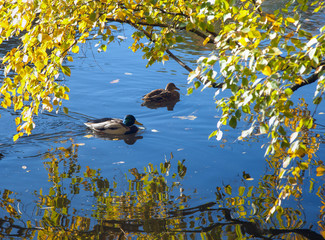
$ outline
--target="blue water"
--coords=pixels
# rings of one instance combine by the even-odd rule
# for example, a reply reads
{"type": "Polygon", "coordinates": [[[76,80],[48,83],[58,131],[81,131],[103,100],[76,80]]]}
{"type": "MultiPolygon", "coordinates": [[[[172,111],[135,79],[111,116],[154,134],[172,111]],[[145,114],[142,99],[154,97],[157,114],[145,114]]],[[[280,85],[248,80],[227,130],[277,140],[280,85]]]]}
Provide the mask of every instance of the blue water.
{"type": "MultiPolygon", "coordinates": [[[[25,212],[33,216],[32,204],[35,200],[33,191],[46,190],[52,184],[48,182],[48,173],[44,166],[43,155],[51,149],[62,145],[69,146],[70,142],[79,143],[78,162],[84,172],[87,166],[93,169],[100,168],[102,177],[122,182],[129,169],[134,168],[141,170],[150,163],[158,165],[173,154],[175,165],[184,158],[187,172],[181,184],[185,194],[191,195],[190,205],[194,206],[215,200],[215,188],[225,184],[240,185],[243,171],[249,173],[254,179],[251,184],[256,184],[268,167],[264,159],[264,150],[260,147],[266,139],[261,138],[259,142],[241,142],[236,139],[240,131],[250,126],[244,123],[236,130],[225,131],[223,142],[207,138],[215,129],[221,112],[216,110],[214,100],[214,89],[198,90],[187,96],[187,72],[173,60],[146,68],[146,60],[143,61],[141,52],[133,53],[128,47],[132,41],[129,28],[121,33],[127,38],[125,42],[112,44],[106,53],[98,53],[94,47],[97,41],[92,41],[90,45],[81,46],[82,52],[78,55],[73,55],[74,61],[65,63],[72,69],[71,77],[66,77],[62,82],[70,88],[70,100],[62,102],[69,110],[69,114],[51,112],[42,114],[35,119],[36,127],[32,135],[21,138],[17,143],[12,143],[12,137],[15,133],[14,114],[11,110],[1,110],[0,133],[0,151],[4,156],[0,161],[0,189],[9,189],[16,192],[25,204],[25,212]],[[114,117],[122,118],[128,114],[132,114],[145,126],[138,135],[143,137],[130,145],[121,140],[110,140],[93,136],[89,138],[90,133],[82,123],[91,118],[114,117]],[[181,100],[175,106],[173,111],[169,111],[165,108],[151,109],[141,106],[141,97],[153,89],[164,88],[168,82],[173,82],[180,88],[181,100]]],[[[74,199],[73,206],[87,209],[92,201],[91,197],[74,199]]],[[[200,52],[192,50],[199,56],[209,53],[202,48],[200,52]]],[[[185,59],[189,58],[189,53],[177,51],[185,59]]],[[[319,115],[323,120],[325,115],[319,115]]],[[[322,148],[319,153],[325,153],[322,148]]],[[[312,200],[313,204],[319,200],[312,200]]]]}

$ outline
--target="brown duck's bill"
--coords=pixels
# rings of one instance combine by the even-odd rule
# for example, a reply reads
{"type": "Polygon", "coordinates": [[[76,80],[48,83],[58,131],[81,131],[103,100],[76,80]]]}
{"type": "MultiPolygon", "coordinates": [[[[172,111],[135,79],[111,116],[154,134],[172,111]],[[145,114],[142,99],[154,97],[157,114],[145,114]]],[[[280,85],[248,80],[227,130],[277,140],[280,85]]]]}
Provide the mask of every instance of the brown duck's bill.
{"type": "Polygon", "coordinates": [[[135,124],[140,125],[142,126],[143,124],[139,122],[136,120],[135,119],[135,124]]]}

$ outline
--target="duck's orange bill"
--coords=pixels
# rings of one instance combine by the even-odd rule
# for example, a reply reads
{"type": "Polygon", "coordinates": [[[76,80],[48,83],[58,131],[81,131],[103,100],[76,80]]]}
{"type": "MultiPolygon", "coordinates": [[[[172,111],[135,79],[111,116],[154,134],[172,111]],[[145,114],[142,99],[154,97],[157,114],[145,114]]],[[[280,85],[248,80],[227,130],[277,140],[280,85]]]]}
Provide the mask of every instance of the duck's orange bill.
{"type": "Polygon", "coordinates": [[[143,124],[139,122],[136,120],[135,119],[135,124],[139,125],[143,125],[143,124]]]}

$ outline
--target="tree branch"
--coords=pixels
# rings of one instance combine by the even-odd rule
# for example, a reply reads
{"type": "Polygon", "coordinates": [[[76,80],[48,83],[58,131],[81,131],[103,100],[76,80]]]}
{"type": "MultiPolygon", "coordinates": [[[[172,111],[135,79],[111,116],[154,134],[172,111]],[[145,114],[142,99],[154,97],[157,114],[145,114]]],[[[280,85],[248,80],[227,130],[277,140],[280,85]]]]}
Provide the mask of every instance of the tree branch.
{"type": "Polygon", "coordinates": [[[319,74],[325,66],[325,65],[323,62],[322,65],[319,66],[314,73],[315,74],[313,74],[304,81],[303,82],[299,84],[295,84],[290,87],[290,88],[293,92],[300,88],[301,87],[302,87],[309,84],[313,83],[318,80],[319,76],[319,74]]]}
{"type": "MultiPolygon", "coordinates": [[[[190,73],[191,72],[194,70],[192,69],[176,56],[168,49],[166,49],[165,52],[173,59],[190,73]]],[[[130,22],[129,24],[140,31],[142,31],[151,42],[154,42],[153,38],[152,40],[152,35],[148,32],[143,29],[141,29],[136,25],[138,24],[134,23],[130,22]]],[[[217,83],[211,82],[211,86],[214,88],[221,88],[223,84],[224,83],[217,83]]],[[[197,76],[197,79],[204,84],[205,84],[205,82],[202,78],[201,76],[197,76]]]]}

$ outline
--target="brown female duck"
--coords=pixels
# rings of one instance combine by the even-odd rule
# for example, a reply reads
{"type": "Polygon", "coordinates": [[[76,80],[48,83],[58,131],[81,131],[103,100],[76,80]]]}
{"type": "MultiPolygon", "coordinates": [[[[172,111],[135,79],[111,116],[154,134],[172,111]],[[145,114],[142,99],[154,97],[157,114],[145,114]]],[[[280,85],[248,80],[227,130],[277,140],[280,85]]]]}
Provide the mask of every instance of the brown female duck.
{"type": "Polygon", "coordinates": [[[177,91],[175,90],[180,90],[180,89],[176,87],[174,83],[168,83],[165,89],[158,89],[154,90],[147,94],[142,98],[144,101],[145,102],[152,102],[159,103],[168,102],[172,102],[179,101],[180,95],[181,94],[177,91]]]}

